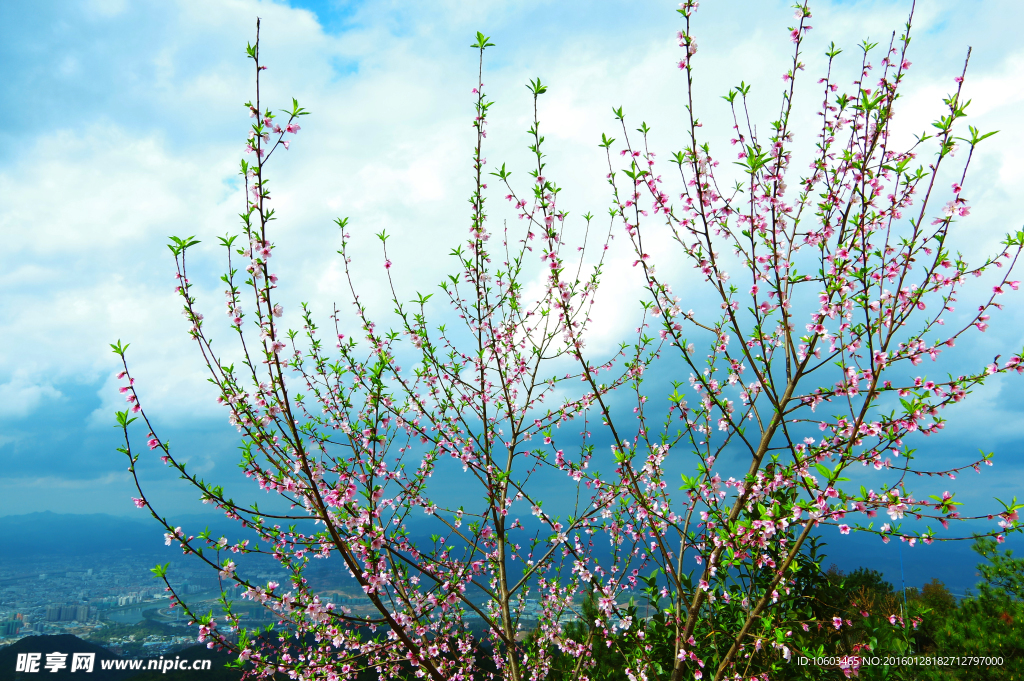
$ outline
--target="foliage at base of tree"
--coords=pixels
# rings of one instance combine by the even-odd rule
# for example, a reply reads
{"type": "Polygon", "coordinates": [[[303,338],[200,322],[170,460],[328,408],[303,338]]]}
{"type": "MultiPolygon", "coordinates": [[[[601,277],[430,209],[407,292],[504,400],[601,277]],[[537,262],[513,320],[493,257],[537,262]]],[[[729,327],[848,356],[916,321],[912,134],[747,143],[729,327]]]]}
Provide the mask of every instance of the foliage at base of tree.
{"type": "MultiPolygon", "coordinates": [[[[772,658],[755,657],[744,671],[743,678],[766,678],[781,681],[842,679],[905,681],[1017,681],[1024,678],[1024,643],[1020,635],[1024,604],[1019,597],[1024,560],[1012,558],[1012,551],[998,552],[993,541],[981,539],[975,543],[975,550],[990,561],[977,567],[984,580],[978,586],[979,594],[957,601],[944,584],[935,578],[921,587],[898,593],[879,571],[860,567],[846,574],[834,564],[826,570],[820,569],[822,544],[815,542],[801,557],[796,606],[775,616],[768,629],[783,633],[790,631],[788,656],[780,647],[772,658]],[[900,658],[914,663],[876,666],[853,663],[843,666],[799,665],[798,657],[900,658]],[[971,664],[955,658],[1002,658],[1002,665],[971,664]],[[927,663],[927,658],[948,658],[943,666],[927,663]]],[[[559,654],[549,660],[549,680],[572,681],[585,672],[591,680],[600,681],[621,679],[630,659],[642,653],[655,658],[660,666],[658,679],[668,678],[672,669],[672,631],[663,612],[657,611],[657,587],[652,579],[646,593],[657,614],[645,620],[638,605],[631,603],[627,610],[637,624],[619,635],[610,638],[598,624],[600,611],[593,593],[582,602],[582,618],[564,625],[564,637],[582,645],[591,645],[592,655],[559,654]]],[[[532,631],[526,639],[531,654],[543,654],[538,648],[529,646],[538,633],[532,631]]],[[[771,647],[773,640],[752,641],[755,648],[771,647]]],[[[705,637],[715,638],[714,623],[709,621],[705,637]]]]}
{"type": "Polygon", "coordinates": [[[1000,657],[1003,664],[995,666],[954,666],[944,669],[929,669],[920,675],[922,680],[989,681],[1018,681],[1024,678],[1024,641],[1021,636],[1024,611],[1021,586],[1024,582],[1024,559],[1014,559],[1010,550],[1000,551],[993,540],[978,539],[972,548],[989,561],[978,565],[978,571],[983,580],[978,585],[979,594],[971,595],[950,607],[947,597],[933,586],[929,593],[927,584],[920,598],[932,607],[926,631],[933,638],[924,642],[923,650],[935,655],[966,657],[1000,657]]]}

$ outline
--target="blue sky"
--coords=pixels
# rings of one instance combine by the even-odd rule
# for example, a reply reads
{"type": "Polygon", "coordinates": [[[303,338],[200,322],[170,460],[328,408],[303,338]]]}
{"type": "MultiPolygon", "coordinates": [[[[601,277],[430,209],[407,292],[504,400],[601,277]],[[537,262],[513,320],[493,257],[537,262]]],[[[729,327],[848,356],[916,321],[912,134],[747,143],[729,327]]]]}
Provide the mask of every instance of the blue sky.
{"type": "MultiPolygon", "coordinates": [[[[131,513],[130,487],[111,414],[121,406],[109,342],[131,342],[129,357],[149,414],[193,466],[212,479],[237,480],[237,436],[216,406],[172,289],[173,263],[165,246],[167,235],[195,235],[203,242],[192,263],[200,304],[223,330],[216,236],[236,231],[243,198],[235,176],[249,122],[242,103],[251,97],[251,73],[243,50],[261,16],[266,101],[281,109],[294,97],[311,112],[290,151],[277,157],[271,174],[279,215],[277,256],[288,322],[295,324],[299,300],[309,301],[325,321],[331,302],[345,303],[333,217],[352,217],[358,281],[372,310],[386,310],[372,235],[384,228],[395,235],[392,259],[409,274],[409,297],[424,282],[439,281],[449,265],[445,255],[466,230],[475,56],[468,47],[478,29],[492,37],[484,79],[494,105],[487,156],[526,176],[529,101],[523,83],[538,75],[552,87],[541,103],[551,169],[573,214],[603,213],[609,201],[596,142],[614,127],[610,108],[623,105],[636,122],[647,120],[662,154],[681,145],[682,93],[675,62],[676,4],[669,2],[320,2],[71,0],[0,5],[0,96],[9,117],[0,132],[0,288],[0,320],[7,347],[0,363],[0,515],[37,511],[131,513]]],[[[1019,160],[1024,141],[1019,126],[1024,54],[1016,36],[1024,11],[1018,2],[962,3],[920,2],[911,55],[914,66],[899,116],[905,140],[935,118],[970,45],[974,47],[967,90],[976,127],[1003,131],[978,152],[972,172],[974,210],[961,235],[960,248],[975,255],[1024,222],[1019,199],[1024,173],[1019,160]]],[[[788,2],[707,2],[697,15],[698,99],[711,139],[728,140],[721,95],[741,80],[752,83],[755,109],[775,110],[790,46],[786,29],[793,14],[788,2]]],[[[929,442],[936,456],[961,460],[981,448],[997,453],[997,468],[956,483],[964,498],[1024,496],[1021,379],[996,380],[951,415],[941,441],[929,442]]],[[[806,52],[807,78],[818,78],[823,47],[833,39],[852,59],[861,38],[883,41],[904,22],[909,2],[813,2],[814,26],[806,52]]],[[[625,250],[610,260],[590,347],[605,351],[634,326],[639,288],[625,250]]],[[[960,349],[968,356],[1021,348],[1024,326],[1017,297],[987,335],[960,349]]],[[[147,464],[153,492],[167,511],[197,511],[194,494],[147,464]]]]}

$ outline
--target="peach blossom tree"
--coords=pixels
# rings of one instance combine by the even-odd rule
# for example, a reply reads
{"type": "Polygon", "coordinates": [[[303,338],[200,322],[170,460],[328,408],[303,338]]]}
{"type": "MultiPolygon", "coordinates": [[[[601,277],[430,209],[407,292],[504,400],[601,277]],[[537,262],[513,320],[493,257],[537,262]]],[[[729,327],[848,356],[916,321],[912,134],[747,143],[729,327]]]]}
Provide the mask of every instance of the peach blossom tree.
{"type": "MultiPolygon", "coordinates": [[[[795,94],[811,10],[798,4],[791,35],[794,49],[778,116],[759,135],[745,83],[725,95],[733,123],[731,176],[720,167],[694,108],[695,1],[680,5],[679,62],[687,115],[678,150],[663,170],[649,144],[646,123],[634,133],[618,108],[619,139],[602,135],[612,200],[607,219],[569,217],[559,204],[560,185],[547,173],[538,103],[548,86],[531,80],[530,181],[520,184],[505,167],[485,170],[489,100],[482,84],[487,36],[477,33],[479,70],[473,93],[472,191],[466,240],[451,251],[455,269],[437,291],[402,300],[403,268],[390,260],[387,231],[379,233],[380,256],[354,252],[348,218],[337,219],[352,313],[334,307],[326,334],[303,303],[301,329],[283,329],[267,168],[273,154],[287,150],[306,111],[297,104],[277,115],[260,99],[259,35],[249,48],[257,94],[246,106],[252,121],[240,170],[247,191],[241,233],[220,238],[226,253],[225,308],[245,358],[236,367],[214,352],[185,264],[196,238],[170,238],[184,315],[229,419],[242,436],[242,468],[253,484],[286,502],[271,509],[236,502],[188,470],[146,417],[120,341],[115,345],[129,409],[116,414],[139,495],[134,502],[163,524],[167,541],[218,572],[224,588],[221,616],[197,613],[171,586],[165,565],[154,569],[209,645],[233,650],[249,676],[335,680],[372,672],[382,678],[474,679],[613,678],[787,678],[793,655],[817,654],[815,631],[853,626],[850,621],[816,621],[800,584],[818,569],[806,552],[816,528],[826,525],[914,544],[956,539],[933,526],[988,516],[996,539],[1019,530],[1016,498],[996,514],[966,515],[951,493],[916,494],[910,481],[991,465],[991,454],[948,469],[920,468],[914,443],[943,429],[942,408],[961,401],[992,375],[1024,371],[1019,351],[1006,360],[958,357],[972,368],[942,377],[924,370],[947,362],[957,341],[984,331],[1009,292],[1024,233],[1010,234],[993,254],[973,265],[952,250],[961,221],[969,216],[968,173],[975,146],[992,134],[961,129],[968,103],[961,94],[967,63],[932,133],[901,149],[893,141],[893,117],[908,70],[911,23],[884,48],[864,42],[852,88],[835,75],[840,49],[829,47],[808,166],[794,178],[795,94]],[[137,418],[146,423],[148,447],[258,542],[187,533],[159,511],[143,491],[128,427],[137,418]],[[608,357],[587,350],[596,297],[615,233],[625,236],[648,296],[638,309],[640,328],[608,357]],[[392,327],[382,328],[361,299],[350,263],[376,258],[394,309],[392,327]],[[362,606],[334,602],[304,572],[317,560],[338,568],[363,595],[362,606]],[[258,582],[233,555],[268,554],[288,571],[289,583],[258,582]],[[278,621],[272,632],[247,628],[226,588],[231,585],[278,621]],[[495,227],[487,201],[501,195],[513,220],[495,227]],[[981,296],[977,312],[955,315],[954,303],[963,295],[981,296]],[[669,462],[688,461],[681,489],[666,479],[669,462]],[[877,489],[842,484],[867,472],[878,476],[877,489]],[[434,475],[455,482],[454,491],[438,492],[434,475]],[[439,324],[434,295],[451,311],[439,324]],[[560,499],[543,498],[557,479],[560,499]],[[669,239],[676,253],[650,247],[669,239]]],[[[870,673],[852,650],[832,650],[846,676],[870,673]]]]}

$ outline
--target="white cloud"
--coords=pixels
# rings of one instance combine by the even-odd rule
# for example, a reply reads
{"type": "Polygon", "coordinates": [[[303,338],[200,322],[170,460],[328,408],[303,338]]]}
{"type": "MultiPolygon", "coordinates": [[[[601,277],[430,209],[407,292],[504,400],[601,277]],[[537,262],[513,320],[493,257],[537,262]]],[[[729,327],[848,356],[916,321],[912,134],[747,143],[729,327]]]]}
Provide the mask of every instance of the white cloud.
{"type": "MultiPolygon", "coordinates": [[[[163,292],[172,270],[163,243],[166,234],[198,234],[204,241],[195,264],[213,292],[214,235],[236,230],[240,196],[224,187],[233,178],[246,123],[238,104],[249,95],[250,75],[237,45],[252,38],[251,17],[261,13],[265,62],[264,100],[282,106],[293,91],[313,112],[291,150],[273,161],[271,186],[279,213],[281,275],[290,288],[289,308],[309,295],[319,311],[348,300],[339,273],[334,216],[351,214],[357,281],[375,308],[388,309],[381,287],[380,256],[373,233],[388,228],[396,271],[414,272],[401,295],[432,286],[450,265],[446,253],[468,225],[470,97],[474,63],[460,32],[472,22],[511,26],[535,9],[530,5],[514,11],[495,5],[452,8],[410,37],[390,35],[393,6],[370,4],[356,16],[360,26],[340,36],[325,36],[312,13],[269,2],[210,3],[185,0],[168,8],[181,31],[147,57],[155,67],[152,88],[162,102],[180,107],[178,125],[141,134],[109,112],[109,119],[82,128],[49,130],[32,143],[32,151],[0,171],[5,210],[0,222],[8,244],[6,285],[20,287],[8,332],[60,376],[110,365],[105,343],[133,329],[136,338],[167,339],[180,326],[175,305],[163,292]],[[234,127],[237,133],[199,149],[188,142],[189,129],[234,127]],[[112,325],[110,312],[128,306],[149,319],[148,329],[112,325]],[[360,61],[360,73],[337,79],[330,62],[340,55],[360,61]],[[185,70],[181,57],[195,47],[207,61],[185,70]],[[429,54],[415,52],[423,43],[442,48],[429,54]],[[45,279],[50,286],[25,286],[45,279]]],[[[609,201],[601,154],[594,144],[603,130],[616,135],[609,107],[625,103],[631,121],[650,120],[662,155],[682,143],[677,126],[682,119],[681,82],[675,72],[670,9],[650,9],[641,23],[664,12],[663,27],[638,45],[595,42],[592,28],[574,34],[568,25],[561,43],[503,42],[487,56],[505,64],[487,72],[488,91],[496,100],[488,142],[490,166],[509,158],[516,182],[524,181],[529,160],[524,132],[531,111],[522,81],[537,74],[553,86],[540,102],[551,174],[565,188],[565,201],[576,217],[590,209],[600,215],[609,201]]],[[[776,7],[757,5],[744,23],[767,17],[766,27],[723,44],[714,34],[739,21],[708,7],[696,22],[705,70],[697,77],[708,132],[724,130],[720,94],[740,78],[755,82],[755,97],[776,100],[788,45],[782,28],[790,16],[776,7]]],[[[860,4],[816,8],[816,39],[834,36],[848,48],[864,34],[880,35],[901,24],[905,8],[897,3],[874,3],[870,13],[860,4]]],[[[1007,119],[1016,107],[1020,57],[1009,57],[1002,68],[980,73],[975,107],[985,116],[1007,119]]],[[[928,80],[913,86],[905,104],[910,120],[933,108],[944,89],[928,80]]],[[[993,146],[979,174],[998,168],[997,186],[1011,186],[1017,178],[1007,145],[993,146]]],[[[628,252],[609,263],[608,288],[618,291],[628,252]]],[[[920,31],[939,20],[946,10],[927,7],[918,11],[920,31]]],[[[492,225],[505,216],[497,190],[491,195],[492,225]]],[[[631,304],[634,293],[598,316],[625,318],[618,306],[631,304]]],[[[995,212],[1010,199],[1006,190],[993,201],[995,212]]],[[[119,3],[96,3],[113,17],[119,3]]],[[[809,64],[820,64],[820,57],[807,51],[809,64]]]]}
{"type": "MultiPolygon", "coordinates": [[[[61,392],[48,382],[39,383],[34,380],[23,371],[18,370],[8,382],[0,384],[0,419],[21,419],[30,415],[45,402],[59,400],[62,396],[61,392]]],[[[5,442],[0,439],[0,446],[5,442]]]]}
{"type": "Polygon", "coordinates": [[[127,7],[127,0],[88,0],[87,7],[96,15],[103,18],[110,18],[118,15],[124,12],[127,7]]]}
{"type": "Polygon", "coordinates": [[[114,126],[96,126],[75,130],[58,130],[37,139],[29,152],[0,174],[0,191],[5,197],[5,210],[0,219],[0,227],[6,235],[8,260],[49,266],[57,276],[79,266],[96,267],[108,273],[133,271],[141,264],[133,257],[140,247],[155,250],[165,233],[211,226],[231,213],[218,209],[220,180],[233,172],[229,145],[185,158],[170,151],[168,141],[157,136],[136,137],[114,126]]]}
{"type": "MultiPolygon", "coordinates": [[[[472,98],[477,64],[468,45],[477,27],[494,36],[498,45],[487,52],[484,80],[494,101],[485,154],[489,170],[506,161],[517,189],[526,190],[532,162],[525,133],[533,115],[525,81],[539,75],[552,89],[539,100],[549,175],[565,189],[558,199],[578,227],[581,214],[592,211],[599,231],[610,200],[603,153],[596,145],[603,131],[622,140],[609,110],[624,105],[631,137],[641,120],[650,123],[663,174],[669,175],[668,153],[684,146],[684,84],[676,68],[674,3],[645,4],[609,2],[591,7],[549,3],[364,3],[342,34],[325,34],[313,13],[266,0],[179,0],[132,13],[123,2],[96,0],[85,20],[109,42],[101,53],[70,45],[49,56],[56,72],[87,80],[113,72],[107,110],[89,109],[90,101],[67,102],[66,110],[90,112],[36,132],[0,163],[2,330],[12,347],[0,357],[0,410],[25,415],[45,400],[59,398],[61,381],[100,381],[101,406],[89,419],[105,427],[114,408],[123,408],[108,344],[119,338],[133,345],[128,355],[147,404],[169,421],[223,418],[172,293],[173,264],[164,245],[169,234],[198,236],[190,271],[217,350],[236,355],[223,321],[220,234],[237,231],[243,197],[235,184],[248,119],[241,104],[252,96],[251,67],[241,48],[253,38],[254,16],[262,16],[263,103],[277,110],[294,96],[311,111],[289,152],[278,151],[268,172],[279,219],[274,225],[275,258],[288,325],[299,327],[298,302],[309,301],[325,329],[332,303],[350,310],[333,218],[350,216],[355,284],[374,315],[391,311],[376,233],[386,228],[400,299],[429,292],[454,265],[447,252],[467,233],[469,216],[472,98]],[[113,40],[120,34],[147,37],[137,42],[113,40]],[[26,361],[33,371],[16,373],[26,361]]],[[[1008,215],[1021,222],[1015,198],[1022,174],[1017,158],[1024,141],[1017,127],[1024,60],[1010,28],[1022,10],[1012,3],[992,3],[983,13],[1006,12],[998,26],[962,20],[968,8],[948,2],[919,5],[910,79],[898,120],[912,133],[926,127],[941,105],[962,50],[978,44],[968,84],[976,126],[1004,131],[975,156],[974,211],[963,246],[991,245],[1008,215]]],[[[715,152],[728,167],[730,118],[720,96],[742,79],[751,84],[762,131],[777,109],[789,52],[787,2],[705,3],[694,22],[699,44],[696,105],[715,152]]],[[[850,73],[861,37],[885,38],[905,20],[906,2],[859,2],[817,5],[799,107],[813,106],[812,85],[823,67],[821,52],[832,38],[845,48],[843,72],[850,73]]],[[[624,235],[616,235],[595,313],[592,351],[606,351],[635,328],[638,279],[624,235]]],[[[680,295],[689,295],[688,279],[663,235],[652,244],[680,295]]],[[[518,227],[495,179],[490,177],[489,224],[496,230],[505,218],[518,227]]],[[[801,130],[814,120],[813,111],[801,107],[801,130]]]]}

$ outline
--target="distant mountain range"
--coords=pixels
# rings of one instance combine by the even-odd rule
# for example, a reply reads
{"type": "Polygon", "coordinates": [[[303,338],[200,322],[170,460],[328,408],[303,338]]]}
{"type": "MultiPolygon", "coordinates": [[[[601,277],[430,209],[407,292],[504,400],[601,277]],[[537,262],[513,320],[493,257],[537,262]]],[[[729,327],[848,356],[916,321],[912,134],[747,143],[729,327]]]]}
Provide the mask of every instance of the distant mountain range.
{"type": "MultiPolygon", "coordinates": [[[[6,556],[70,556],[129,551],[146,554],[165,550],[162,526],[141,511],[138,518],[98,514],[60,514],[49,512],[0,516],[0,543],[6,556]]],[[[919,586],[933,578],[941,579],[957,596],[974,586],[978,580],[975,566],[983,560],[971,548],[971,541],[937,542],[932,546],[917,545],[914,549],[897,541],[886,545],[876,536],[854,535],[841,538],[835,528],[821,528],[827,540],[825,567],[834,562],[847,572],[859,566],[880,570],[898,590],[906,579],[907,586],[919,586]]],[[[208,526],[215,536],[223,534],[233,541],[244,538],[256,541],[255,534],[221,515],[184,514],[171,519],[188,533],[197,534],[208,526]]],[[[428,519],[417,515],[408,523],[413,540],[428,543],[429,532],[434,531],[428,519]]],[[[1020,556],[1024,543],[1017,537],[1011,537],[1002,548],[1013,548],[1020,556]]],[[[528,517],[522,519],[530,534],[537,529],[535,519],[528,517]]],[[[606,548],[599,545],[598,552],[603,556],[606,548]]],[[[305,527],[312,531],[313,526],[307,523],[305,527]]]]}
{"type": "MultiPolygon", "coordinates": [[[[151,517],[140,511],[137,518],[100,514],[62,514],[46,511],[19,515],[0,516],[0,545],[10,549],[10,555],[33,556],[65,555],[81,555],[127,551],[147,553],[164,549],[164,528],[151,517]]],[[[184,514],[168,518],[188,534],[196,535],[208,527],[214,536],[224,535],[232,541],[243,539],[258,542],[257,534],[222,515],[212,514],[184,514]]],[[[406,523],[415,540],[429,543],[430,531],[437,531],[426,518],[415,516],[406,523]]],[[[310,533],[323,529],[323,524],[316,527],[310,521],[298,524],[310,533]]],[[[535,518],[523,518],[523,525],[537,530],[535,518]]]]}
{"type": "MultiPolygon", "coordinates": [[[[0,543],[10,555],[33,556],[58,555],[77,555],[129,551],[149,553],[164,548],[163,529],[154,519],[144,516],[136,519],[104,514],[60,514],[48,511],[0,517],[0,543]]],[[[172,519],[190,533],[197,534],[208,526],[214,533],[223,533],[230,538],[236,537],[243,531],[239,524],[221,516],[183,515],[172,519]]]]}

